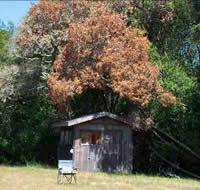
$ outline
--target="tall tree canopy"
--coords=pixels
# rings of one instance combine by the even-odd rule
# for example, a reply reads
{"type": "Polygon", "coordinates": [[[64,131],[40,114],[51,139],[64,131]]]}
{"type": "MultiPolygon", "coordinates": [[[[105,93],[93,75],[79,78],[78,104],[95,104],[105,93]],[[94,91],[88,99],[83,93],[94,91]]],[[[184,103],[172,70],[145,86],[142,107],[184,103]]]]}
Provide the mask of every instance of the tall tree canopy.
{"type": "Polygon", "coordinates": [[[189,29],[196,20],[197,12],[194,8],[194,0],[149,0],[145,1],[135,0],[131,2],[133,2],[134,9],[132,23],[135,27],[136,26],[144,28],[147,32],[149,40],[153,43],[158,47],[160,51],[171,51],[178,47],[180,48],[182,41],[187,35],[189,29]]]}
{"type": "Polygon", "coordinates": [[[7,45],[9,38],[9,33],[5,31],[0,29],[0,65],[2,65],[5,61],[6,63],[8,51],[7,45]]]}
{"type": "MultiPolygon", "coordinates": [[[[37,4],[32,6],[28,13],[23,22],[18,29],[17,42],[18,51],[17,53],[17,57],[26,58],[40,58],[45,63],[50,63],[54,62],[56,56],[62,51],[62,47],[67,43],[68,37],[67,33],[69,24],[73,22],[81,21],[88,17],[90,13],[90,9],[98,6],[99,2],[94,1],[90,0],[71,0],[63,1],[58,0],[54,1],[41,1],[37,4]]],[[[106,4],[115,10],[119,12],[126,11],[128,6],[130,5],[130,0],[127,0],[122,2],[118,0],[107,0],[102,2],[106,4]]]]}
{"type": "Polygon", "coordinates": [[[85,89],[92,88],[103,89],[107,87],[111,88],[114,92],[119,93],[121,97],[126,97],[134,104],[141,106],[147,106],[152,98],[154,93],[161,93],[160,98],[163,105],[167,106],[175,102],[175,97],[168,93],[163,93],[163,91],[160,87],[157,80],[159,73],[159,68],[153,65],[150,61],[147,52],[149,42],[144,36],[142,31],[137,30],[127,27],[126,23],[118,14],[114,14],[109,8],[99,7],[92,11],[90,17],[84,21],[69,24],[68,42],[65,46],[62,53],[54,63],[53,70],[50,75],[48,80],[49,94],[52,101],[57,107],[59,111],[63,111],[65,107],[73,96],[77,94],[82,94],[85,89]]]}
{"type": "Polygon", "coordinates": [[[66,39],[65,30],[68,24],[68,19],[65,15],[65,7],[64,3],[60,2],[61,3],[43,1],[38,4],[34,5],[29,11],[27,16],[22,24],[18,30],[19,35],[17,37],[17,43],[19,52],[18,53],[21,57],[26,58],[41,58],[45,62],[52,62],[55,58],[58,53],[60,47],[64,43],[66,43],[66,39]]]}
{"type": "Polygon", "coordinates": [[[9,65],[10,62],[8,54],[9,54],[9,40],[14,29],[14,25],[10,22],[8,25],[4,24],[0,19],[0,68],[6,66],[4,65],[9,65]]]}
{"type": "Polygon", "coordinates": [[[147,106],[155,94],[159,95],[163,106],[172,105],[175,101],[175,97],[163,90],[159,85],[157,80],[159,73],[159,68],[151,63],[148,56],[147,51],[149,43],[141,30],[135,30],[127,26],[126,19],[124,16],[132,2],[128,0],[122,2],[118,0],[109,0],[100,2],[88,0],[70,0],[68,1],[42,1],[32,7],[20,28],[17,38],[17,42],[19,49],[19,55],[26,58],[31,58],[40,57],[43,63],[53,62],[53,69],[49,76],[48,81],[49,96],[60,112],[64,111],[67,104],[69,104],[72,97],[82,94],[86,89],[99,89],[104,90],[108,88],[122,97],[126,98],[132,103],[143,107],[147,106]],[[123,13],[123,16],[118,13],[123,13]]]}

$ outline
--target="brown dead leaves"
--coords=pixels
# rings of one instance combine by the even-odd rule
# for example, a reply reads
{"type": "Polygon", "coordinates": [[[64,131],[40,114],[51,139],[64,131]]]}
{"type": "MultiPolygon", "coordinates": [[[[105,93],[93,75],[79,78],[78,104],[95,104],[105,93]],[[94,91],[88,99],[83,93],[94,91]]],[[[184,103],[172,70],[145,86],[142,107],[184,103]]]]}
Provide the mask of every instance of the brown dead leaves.
{"type": "Polygon", "coordinates": [[[65,111],[65,106],[69,103],[71,98],[77,94],[82,94],[87,88],[98,89],[111,88],[114,92],[119,93],[121,97],[125,97],[133,103],[143,107],[146,107],[156,93],[160,95],[161,103],[164,107],[175,103],[175,98],[169,93],[162,91],[158,83],[159,68],[151,63],[148,56],[147,51],[149,43],[145,36],[143,31],[138,30],[128,27],[121,15],[113,11],[131,5],[129,0],[123,2],[118,0],[111,0],[99,2],[87,0],[78,0],[58,1],[53,2],[49,1],[42,1],[38,4],[33,6],[28,13],[27,18],[21,28],[21,32],[17,42],[24,48],[31,47],[30,51],[42,52],[48,44],[54,50],[57,45],[61,54],[54,63],[52,71],[49,75],[48,82],[49,96],[60,112],[65,111]]]}
{"type": "MultiPolygon", "coordinates": [[[[77,94],[81,94],[86,88],[98,88],[103,89],[106,87],[112,88],[113,91],[119,93],[121,97],[126,97],[133,103],[143,107],[147,106],[153,96],[153,94],[158,92],[160,88],[158,82],[159,68],[151,63],[148,56],[147,51],[149,43],[142,31],[137,30],[127,27],[125,21],[121,18],[119,14],[115,14],[109,9],[103,6],[99,6],[98,8],[92,10],[91,16],[83,22],[76,22],[69,25],[68,37],[69,41],[66,45],[60,58],[55,62],[53,71],[50,74],[48,82],[49,91],[49,95],[53,103],[57,106],[58,110],[63,111],[66,105],[70,100],[71,97],[77,94]],[[63,90],[62,95],[58,97],[59,87],[63,90]]],[[[170,96],[161,95],[162,103],[165,97],[172,100],[171,95],[167,93],[170,96]]],[[[167,101],[164,103],[169,105],[175,101],[167,101]]]]}

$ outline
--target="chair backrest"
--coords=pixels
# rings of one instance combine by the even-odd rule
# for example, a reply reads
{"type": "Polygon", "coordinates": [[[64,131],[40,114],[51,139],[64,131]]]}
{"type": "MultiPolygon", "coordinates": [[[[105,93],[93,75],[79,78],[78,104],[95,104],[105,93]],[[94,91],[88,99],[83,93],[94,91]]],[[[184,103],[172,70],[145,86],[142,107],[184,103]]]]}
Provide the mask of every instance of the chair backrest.
{"type": "Polygon", "coordinates": [[[58,169],[59,169],[61,173],[72,173],[73,171],[73,161],[71,160],[58,160],[58,169]]]}

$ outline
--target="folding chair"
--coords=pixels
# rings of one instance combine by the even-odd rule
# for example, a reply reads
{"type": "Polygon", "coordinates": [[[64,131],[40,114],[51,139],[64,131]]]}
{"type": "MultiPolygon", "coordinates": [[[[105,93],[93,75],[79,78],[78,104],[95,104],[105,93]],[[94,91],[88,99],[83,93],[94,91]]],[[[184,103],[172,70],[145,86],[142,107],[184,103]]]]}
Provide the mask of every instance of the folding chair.
{"type": "Polygon", "coordinates": [[[73,161],[71,160],[58,160],[58,169],[57,182],[58,184],[62,183],[62,178],[64,177],[66,179],[67,183],[72,183],[73,179],[74,179],[75,184],[77,180],[76,181],[77,168],[76,170],[73,166],[73,161]]]}

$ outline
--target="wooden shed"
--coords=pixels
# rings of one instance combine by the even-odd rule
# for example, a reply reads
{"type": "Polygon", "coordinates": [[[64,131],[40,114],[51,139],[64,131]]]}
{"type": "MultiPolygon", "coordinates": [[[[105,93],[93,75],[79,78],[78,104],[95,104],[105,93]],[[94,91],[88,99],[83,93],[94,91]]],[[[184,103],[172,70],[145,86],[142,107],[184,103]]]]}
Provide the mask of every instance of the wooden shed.
{"type": "Polygon", "coordinates": [[[74,163],[74,166],[81,170],[90,171],[122,172],[132,172],[133,156],[132,131],[128,123],[123,119],[113,114],[106,112],[97,113],[58,123],[54,124],[54,127],[60,131],[60,141],[58,147],[58,159],[73,159],[74,163]],[[73,147],[73,155],[69,152],[73,147]]]}

